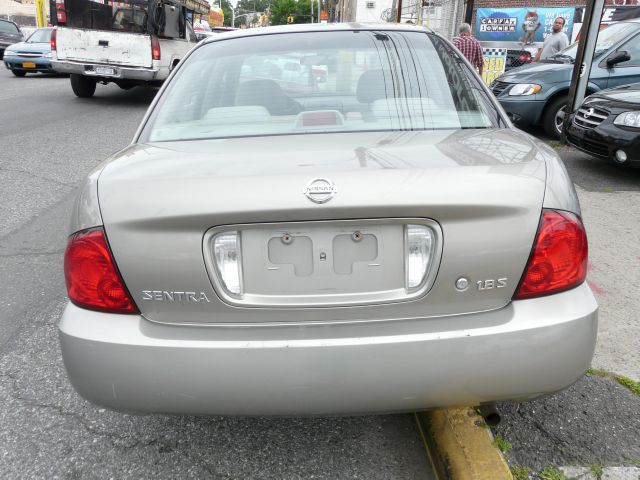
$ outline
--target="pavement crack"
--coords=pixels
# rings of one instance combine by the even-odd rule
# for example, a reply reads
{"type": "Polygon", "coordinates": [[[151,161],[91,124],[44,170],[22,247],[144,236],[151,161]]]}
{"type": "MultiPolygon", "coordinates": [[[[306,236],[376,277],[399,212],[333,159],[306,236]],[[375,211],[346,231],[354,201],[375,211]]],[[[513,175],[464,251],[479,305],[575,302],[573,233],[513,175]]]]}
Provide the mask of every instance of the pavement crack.
{"type": "Polygon", "coordinates": [[[20,389],[18,384],[19,376],[16,372],[8,372],[6,373],[0,373],[0,379],[7,380],[4,384],[9,386],[9,395],[22,404],[29,407],[54,411],[57,415],[75,420],[77,424],[90,435],[100,437],[106,439],[111,445],[114,448],[126,450],[131,450],[137,447],[151,447],[157,449],[159,453],[168,453],[175,452],[181,456],[190,463],[201,468],[205,469],[208,473],[212,473],[207,465],[203,465],[198,463],[186,453],[175,447],[177,442],[166,441],[161,438],[156,437],[144,439],[137,439],[132,435],[116,433],[106,430],[92,424],[89,420],[79,413],[67,411],[63,406],[40,401],[36,399],[28,397],[20,393],[20,389]]]}
{"type": "Polygon", "coordinates": [[[55,184],[72,188],[75,187],[75,182],[68,183],[64,182],[28,171],[22,169],[12,168],[0,167],[0,172],[6,172],[22,174],[35,178],[37,178],[49,182],[55,183],[55,184]]]}

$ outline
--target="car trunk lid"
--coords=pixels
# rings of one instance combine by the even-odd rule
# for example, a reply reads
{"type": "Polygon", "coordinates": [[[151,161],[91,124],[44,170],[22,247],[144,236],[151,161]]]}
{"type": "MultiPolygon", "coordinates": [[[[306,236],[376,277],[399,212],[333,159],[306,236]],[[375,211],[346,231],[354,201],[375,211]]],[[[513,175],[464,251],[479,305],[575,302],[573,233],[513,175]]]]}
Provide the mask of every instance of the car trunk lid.
{"type": "Polygon", "coordinates": [[[104,170],[99,180],[100,205],[108,240],[123,278],[143,315],[152,320],[173,323],[238,323],[342,321],[443,316],[501,308],[509,302],[526,265],[535,236],[545,191],[545,163],[528,137],[510,129],[452,131],[337,134],[232,139],[135,145],[118,154],[104,170]],[[403,236],[408,224],[432,226],[436,242],[428,285],[415,296],[404,290],[406,256],[403,236]],[[214,273],[211,235],[219,231],[240,231],[243,273],[248,295],[235,298],[224,293],[214,273]],[[304,194],[306,184],[316,178],[330,179],[336,186],[335,196],[325,203],[314,203],[304,194]],[[305,247],[288,261],[282,240],[284,234],[304,239],[305,247]],[[351,241],[356,232],[374,237],[367,248],[357,249],[351,241]],[[268,270],[279,267],[273,277],[268,270]]]}

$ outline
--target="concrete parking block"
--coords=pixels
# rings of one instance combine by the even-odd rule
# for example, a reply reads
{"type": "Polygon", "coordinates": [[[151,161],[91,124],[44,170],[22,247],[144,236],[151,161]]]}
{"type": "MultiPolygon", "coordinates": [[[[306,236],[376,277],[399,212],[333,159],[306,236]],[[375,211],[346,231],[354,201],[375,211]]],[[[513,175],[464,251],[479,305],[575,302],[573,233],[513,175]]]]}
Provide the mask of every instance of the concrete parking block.
{"type": "Polygon", "coordinates": [[[486,427],[482,418],[471,408],[461,408],[443,409],[416,414],[416,418],[425,442],[430,459],[439,478],[459,480],[501,480],[512,479],[511,473],[505,460],[499,451],[493,444],[493,440],[490,430],[486,427]]]}

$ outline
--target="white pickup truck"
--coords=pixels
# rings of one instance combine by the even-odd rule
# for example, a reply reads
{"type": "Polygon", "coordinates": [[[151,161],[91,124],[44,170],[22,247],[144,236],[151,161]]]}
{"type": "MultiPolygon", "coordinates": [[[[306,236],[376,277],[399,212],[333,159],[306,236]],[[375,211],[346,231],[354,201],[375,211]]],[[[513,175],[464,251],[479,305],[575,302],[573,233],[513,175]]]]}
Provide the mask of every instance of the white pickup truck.
{"type": "Polygon", "coordinates": [[[69,74],[73,92],[79,97],[93,97],[98,83],[105,84],[112,82],[124,89],[143,84],[160,85],[168,76],[171,70],[198,41],[192,27],[194,16],[208,14],[209,4],[204,0],[127,0],[115,2],[111,0],[56,0],[56,15],[54,21],[57,25],[51,36],[52,56],[51,64],[55,71],[69,74]]]}

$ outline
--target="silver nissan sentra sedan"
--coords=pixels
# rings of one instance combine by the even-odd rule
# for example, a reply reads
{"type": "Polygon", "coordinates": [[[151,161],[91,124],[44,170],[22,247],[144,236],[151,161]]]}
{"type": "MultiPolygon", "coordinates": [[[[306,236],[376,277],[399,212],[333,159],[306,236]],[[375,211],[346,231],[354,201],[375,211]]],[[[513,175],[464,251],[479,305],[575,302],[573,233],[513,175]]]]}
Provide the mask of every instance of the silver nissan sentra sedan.
{"type": "Polygon", "coordinates": [[[64,266],[69,301],[60,323],[60,343],[69,378],[79,393],[92,402],[120,411],[231,415],[303,415],[410,411],[452,405],[478,405],[503,400],[526,400],[559,391],[576,381],[590,365],[596,339],[598,306],[586,281],[587,242],[576,194],[560,159],[551,148],[515,128],[469,64],[447,40],[425,29],[406,25],[313,25],[236,31],[202,41],[177,67],[150,107],[130,146],[103,162],[85,181],[74,210],[64,266]]]}

